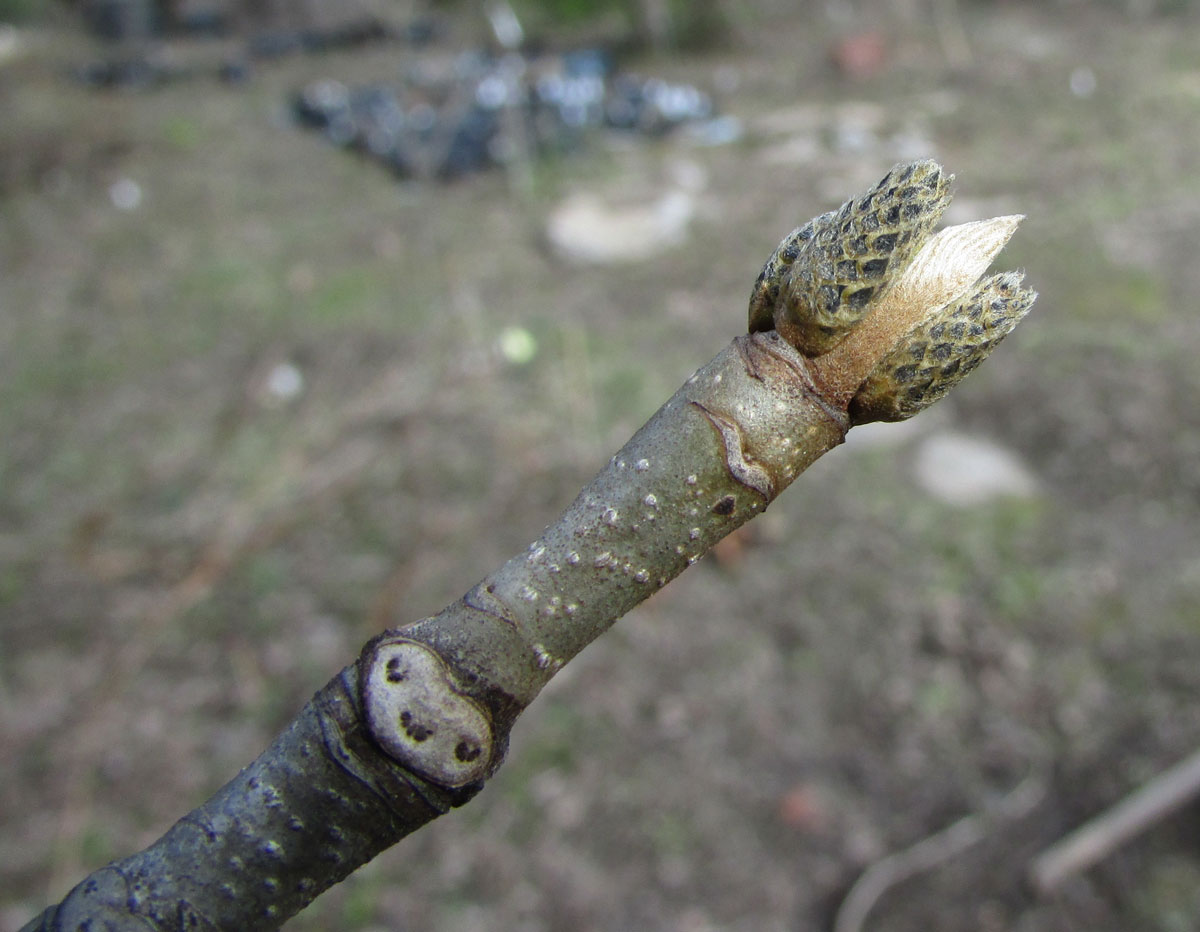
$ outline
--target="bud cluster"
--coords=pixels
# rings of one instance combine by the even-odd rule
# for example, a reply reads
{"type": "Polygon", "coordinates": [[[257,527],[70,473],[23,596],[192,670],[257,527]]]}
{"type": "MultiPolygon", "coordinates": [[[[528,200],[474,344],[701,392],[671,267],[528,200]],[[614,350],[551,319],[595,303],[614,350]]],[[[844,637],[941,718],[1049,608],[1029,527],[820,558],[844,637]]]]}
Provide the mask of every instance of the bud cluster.
{"type": "Polygon", "coordinates": [[[825,374],[835,374],[834,395],[849,403],[851,424],[906,419],[936,401],[983,360],[1028,312],[1037,294],[1021,287],[1022,275],[1011,271],[978,281],[1016,227],[1021,217],[999,217],[932,232],[951,200],[949,177],[936,162],[927,160],[898,165],[866,193],[800,227],[783,240],[762,269],[750,298],[750,332],[774,330],[825,374]]]}

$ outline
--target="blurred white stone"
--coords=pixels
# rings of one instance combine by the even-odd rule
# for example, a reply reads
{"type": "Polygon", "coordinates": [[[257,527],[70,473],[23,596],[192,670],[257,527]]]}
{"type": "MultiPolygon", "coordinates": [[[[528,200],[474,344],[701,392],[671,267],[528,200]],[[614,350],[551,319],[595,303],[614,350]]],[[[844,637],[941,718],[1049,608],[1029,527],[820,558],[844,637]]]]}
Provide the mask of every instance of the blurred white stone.
{"type": "Polygon", "coordinates": [[[680,190],[694,194],[699,194],[707,188],[709,183],[709,174],[703,165],[693,159],[677,159],[666,165],[666,173],[673,187],[680,190]]]}
{"type": "Polygon", "coordinates": [[[919,485],[933,497],[950,504],[962,506],[976,505],[1002,497],[1028,497],[1037,493],[1038,484],[1032,472],[1011,452],[989,441],[953,432],[943,432],[929,437],[919,444],[914,461],[915,476],[919,485]]]}
{"type": "Polygon", "coordinates": [[[552,247],[563,258],[583,264],[616,264],[643,260],[659,254],[683,242],[696,209],[694,194],[685,190],[670,190],[652,202],[610,206],[593,194],[577,194],[569,197],[554,210],[547,223],[547,237],[552,247]]]}
{"type": "Polygon", "coordinates": [[[1097,78],[1095,72],[1090,67],[1082,66],[1074,69],[1069,76],[1069,86],[1072,94],[1077,97],[1085,99],[1091,97],[1097,89],[1097,78]]]}
{"type": "Polygon", "coordinates": [[[274,366],[268,374],[265,383],[265,390],[268,397],[278,403],[285,403],[294,399],[303,391],[304,381],[302,373],[295,365],[285,362],[274,366]]]}
{"type": "Polygon", "coordinates": [[[517,15],[511,5],[503,0],[494,0],[486,5],[485,12],[497,40],[504,49],[511,50],[519,48],[524,41],[525,36],[523,28],[517,15]]]}
{"type": "Polygon", "coordinates": [[[143,198],[143,190],[137,182],[127,177],[121,177],[110,186],[108,191],[111,203],[118,209],[124,211],[134,211],[141,205],[143,198]]]}

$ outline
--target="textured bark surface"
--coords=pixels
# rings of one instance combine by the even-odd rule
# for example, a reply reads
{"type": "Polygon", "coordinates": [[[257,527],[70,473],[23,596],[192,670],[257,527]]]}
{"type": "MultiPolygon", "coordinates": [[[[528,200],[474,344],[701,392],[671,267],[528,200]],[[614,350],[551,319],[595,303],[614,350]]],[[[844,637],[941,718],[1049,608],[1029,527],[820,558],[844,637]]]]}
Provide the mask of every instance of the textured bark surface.
{"type": "Polygon", "coordinates": [[[328,683],[253,764],[246,768],[205,803],[179,821],[153,846],[94,872],[27,929],[271,929],[395,841],[473,795],[468,791],[453,792],[424,783],[380,752],[368,734],[357,698],[357,671],[352,666],[328,683]]]}

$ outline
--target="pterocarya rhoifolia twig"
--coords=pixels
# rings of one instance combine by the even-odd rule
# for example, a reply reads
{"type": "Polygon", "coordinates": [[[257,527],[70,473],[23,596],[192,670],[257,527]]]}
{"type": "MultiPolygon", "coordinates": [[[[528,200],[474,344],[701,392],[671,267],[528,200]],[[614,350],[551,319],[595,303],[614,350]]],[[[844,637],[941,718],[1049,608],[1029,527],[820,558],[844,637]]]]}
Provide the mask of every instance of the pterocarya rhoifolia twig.
{"type": "Polygon", "coordinates": [[[541,537],[439,614],[383,633],[366,645],[357,661],[328,682],[261,756],[148,849],[95,871],[26,930],[107,929],[267,929],[276,927],[326,888],[431,819],[469,800],[502,762],[513,721],[557,671],[622,615],[701,557],[718,540],[760,512],[812,461],[840,443],[853,424],[907,418],[937,400],[987,355],[1027,312],[1034,298],[1013,272],[979,280],[1020,219],[1003,217],[932,232],[949,200],[949,176],[932,160],[898,165],[870,190],[791,233],[769,259],[751,294],[749,329],[692,376],[610,461],[541,537]]]}

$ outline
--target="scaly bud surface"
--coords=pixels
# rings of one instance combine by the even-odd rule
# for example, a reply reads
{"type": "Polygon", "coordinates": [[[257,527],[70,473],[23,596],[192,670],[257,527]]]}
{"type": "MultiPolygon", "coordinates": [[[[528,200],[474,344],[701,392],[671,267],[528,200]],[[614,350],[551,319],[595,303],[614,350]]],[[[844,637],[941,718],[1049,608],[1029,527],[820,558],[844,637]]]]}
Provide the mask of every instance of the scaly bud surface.
{"type": "Polygon", "coordinates": [[[800,227],[783,240],[764,266],[752,291],[749,314],[750,332],[774,329],[806,356],[816,357],[835,348],[871,310],[905,266],[926,241],[949,202],[949,177],[936,162],[928,160],[898,165],[866,193],[800,227]]]}
{"type": "Polygon", "coordinates": [[[1020,274],[1000,274],[979,285],[980,278],[1016,229],[1021,216],[1005,216],[957,225],[933,234],[932,229],[948,205],[950,177],[932,160],[897,165],[865,194],[847,201],[840,209],[815,218],[786,237],[766,263],[755,284],[749,307],[750,332],[772,330],[799,351],[826,402],[849,413],[849,424],[906,419],[937,400],[983,360],[1028,311],[1037,295],[1020,287],[1020,274]]]}
{"type": "Polygon", "coordinates": [[[978,365],[1030,310],[1037,293],[1021,288],[1022,274],[1008,271],[989,278],[966,300],[952,303],[934,314],[909,334],[902,344],[880,361],[851,401],[849,408],[851,426],[874,421],[897,421],[907,419],[937,401],[978,365]]]}

